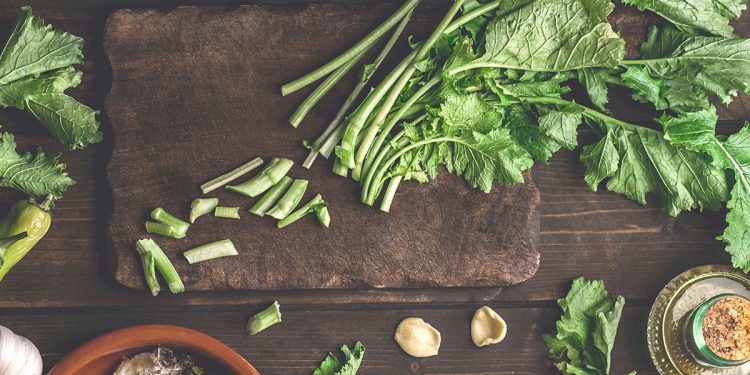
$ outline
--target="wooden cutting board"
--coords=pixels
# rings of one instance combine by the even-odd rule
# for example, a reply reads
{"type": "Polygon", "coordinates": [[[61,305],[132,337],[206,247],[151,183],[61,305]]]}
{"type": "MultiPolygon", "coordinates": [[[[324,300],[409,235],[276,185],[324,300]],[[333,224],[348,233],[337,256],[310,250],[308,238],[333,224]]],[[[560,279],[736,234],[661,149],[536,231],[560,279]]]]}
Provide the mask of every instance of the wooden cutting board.
{"type": "MultiPolygon", "coordinates": [[[[351,89],[351,81],[341,83],[296,131],[286,121],[307,92],[283,98],[278,87],[326,61],[361,38],[394,9],[392,5],[241,6],[232,8],[182,7],[171,10],[120,10],[107,20],[104,44],[112,71],[112,83],[105,110],[112,127],[113,152],[106,172],[112,195],[108,227],[111,272],[119,283],[132,288],[144,288],[142,269],[133,245],[138,238],[149,237],[143,227],[151,209],[158,206],[186,219],[191,199],[200,196],[198,185],[259,155],[267,161],[274,156],[286,156],[300,164],[306,153],[300,145],[302,139],[313,139],[332,117],[351,89]]],[[[191,227],[186,239],[178,240],[152,236],[171,258],[189,290],[324,288],[376,288],[500,286],[515,284],[530,278],[538,268],[539,192],[529,176],[527,184],[510,187],[497,185],[489,195],[469,188],[461,179],[444,172],[437,181],[421,185],[411,182],[402,184],[389,215],[359,203],[357,184],[330,172],[331,162],[320,158],[309,172],[296,165],[289,175],[311,180],[305,200],[320,192],[329,203],[332,220],[329,230],[321,228],[312,216],[282,230],[275,229],[275,220],[253,216],[245,210],[255,201],[222,189],[214,194],[225,206],[242,206],[241,220],[204,217],[191,227]],[[226,238],[232,239],[241,255],[190,266],[180,254],[191,247],[226,238]]],[[[415,33],[429,29],[444,9],[427,7],[414,21],[415,33]]]]}

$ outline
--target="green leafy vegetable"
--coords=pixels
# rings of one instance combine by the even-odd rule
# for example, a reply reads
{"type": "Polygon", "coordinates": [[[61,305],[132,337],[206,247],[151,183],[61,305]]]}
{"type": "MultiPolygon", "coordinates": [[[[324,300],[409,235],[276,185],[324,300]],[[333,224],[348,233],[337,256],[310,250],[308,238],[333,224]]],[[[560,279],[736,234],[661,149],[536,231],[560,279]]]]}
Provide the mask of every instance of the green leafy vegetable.
{"type": "Polygon", "coordinates": [[[82,48],[84,40],[71,34],[53,29],[40,18],[33,16],[29,7],[23,7],[9,39],[0,55],[0,108],[13,107],[29,112],[60,141],[72,149],[84,148],[90,144],[100,142],[102,138],[97,118],[98,112],[63,93],[68,88],[77,86],[81,79],[81,73],[76,71],[71,65],[83,63],[82,48]]]}
{"type": "Polygon", "coordinates": [[[602,281],[598,280],[590,281],[582,277],[574,280],[567,297],[557,300],[563,311],[563,315],[556,325],[557,331],[555,335],[546,334],[542,337],[549,350],[550,357],[555,361],[556,366],[563,374],[578,375],[609,375],[611,365],[611,355],[619,322],[625,302],[622,296],[613,299],[606,290],[602,281]]]}
{"type": "Polygon", "coordinates": [[[733,33],[733,28],[729,25],[729,21],[738,19],[747,5],[746,0],[620,0],[626,4],[636,6],[640,11],[649,10],[660,15],[685,32],[696,34],[703,34],[730,37],[733,33]]]}
{"type": "Polygon", "coordinates": [[[358,341],[351,350],[347,345],[343,345],[341,349],[345,356],[344,363],[341,363],[339,359],[330,352],[319,367],[313,373],[313,375],[355,375],[360,367],[365,351],[364,345],[358,341]]]}
{"type": "Polygon", "coordinates": [[[29,152],[19,154],[16,150],[16,146],[13,135],[9,133],[0,133],[0,187],[9,187],[24,193],[38,200],[43,200],[48,196],[52,196],[57,199],[61,197],[67,188],[75,183],[65,171],[65,164],[59,163],[58,156],[48,156],[39,148],[35,156],[29,152]]]}

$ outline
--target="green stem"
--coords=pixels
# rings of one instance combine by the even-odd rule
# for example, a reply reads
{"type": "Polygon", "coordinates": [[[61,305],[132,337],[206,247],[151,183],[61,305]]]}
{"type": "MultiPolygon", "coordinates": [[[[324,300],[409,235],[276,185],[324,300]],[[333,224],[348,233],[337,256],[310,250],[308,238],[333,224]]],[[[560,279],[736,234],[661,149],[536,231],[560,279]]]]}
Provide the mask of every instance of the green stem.
{"type": "Polygon", "coordinates": [[[257,314],[256,314],[249,319],[246,325],[246,330],[249,335],[255,335],[268,328],[282,321],[281,316],[280,307],[278,301],[274,301],[272,305],[257,314]]]}
{"type": "Polygon", "coordinates": [[[142,264],[147,285],[153,296],[157,296],[161,290],[156,274],[155,263],[153,255],[149,252],[142,252],[137,245],[137,250],[140,256],[141,262],[142,264]]]}
{"type": "Polygon", "coordinates": [[[272,209],[267,212],[268,215],[279,220],[283,219],[291,213],[301,200],[307,188],[309,181],[302,179],[296,179],[289,188],[272,209]]]}
{"type": "MultiPolygon", "coordinates": [[[[384,100],[379,111],[373,120],[373,132],[377,133],[398,98],[411,79],[413,74],[416,70],[416,63],[421,61],[427,57],[432,47],[443,33],[457,13],[459,12],[464,0],[455,0],[452,6],[445,15],[437,27],[424,43],[420,46],[414,58],[414,63],[410,64],[404,72],[400,75],[399,79],[390,90],[388,95],[384,100]]],[[[362,145],[357,151],[355,163],[361,165],[368,151],[374,135],[372,137],[366,138],[362,145]]]]}
{"type": "MultiPolygon", "coordinates": [[[[316,212],[323,208],[325,208],[327,205],[322,198],[321,194],[317,194],[317,195],[299,209],[290,214],[278,222],[277,225],[278,228],[283,228],[295,222],[311,212],[316,212]]],[[[325,227],[329,227],[327,223],[324,224],[321,222],[325,227]]],[[[330,218],[327,219],[330,221],[330,218]]]]}
{"type": "Polygon", "coordinates": [[[2,267],[4,263],[5,252],[14,244],[20,240],[21,240],[29,236],[27,232],[23,232],[16,235],[1,239],[0,240],[0,267],[2,267]]]}
{"type": "Polygon", "coordinates": [[[260,158],[255,158],[247,163],[227,173],[209,181],[201,185],[200,188],[203,194],[206,194],[212,191],[233,181],[263,164],[263,160],[260,158]]]}
{"type": "Polygon", "coordinates": [[[379,68],[402,34],[405,28],[410,20],[414,10],[413,8],[401,21],[379,54],[371,64],[372,68],[369,73],[360,79],[334,118],[328,125],[322,134],[314,143],[310,152],[302,165],[304,168],[309,169],[324,145],[328,144],[326,152],[324,155],[327,159],[335,145],[343,134],[343,128],[342,123],[350,109],[354,104],[361,93],[367,86],[370,80],[374,74],[379,68]],[[337,138],[333,144],[328,140],[333,137],[335,133],[337,138]]]}
{"type": "Polygon", "coordinates": [[[224,207],[220,206],[215,208],[214,215],[216,217],[223,218],[240,219],[239,211],[240,207],[224,207]]]}
{"type": "Polygon", "coordinates": [[[158,245],[152,239],[142,239],[136,242],[136,248],[139,254],[148,253],[153,257],[155,267],[166,281],[171,292],[174,293],[180,293],[185,291],[185,288],[176,270],[171,262],[158,245]]]}
{"type": "Polygon", "coordinates": [[[248,210],[250,212],[261,217],[265,215],[268,210],[272,208],[282,195],[286,192],[293,181],[293,179],[287,176],[285,176],[269,190],[248,210]]]}
{"type": "Polygon", "coordinates": [[[399,185],[403,178],[403,176],[394,176],[390,181],[388,186],[385,191],[383,199],[381,203],[380,209],[385,212],[389,212],[392,202],[399,185]]]}
{"type": "Polygon", "coordinates": [[[315,106],[345,75],[349,73],[366,54],[368,51],[364,50],[342,66],[338,68],[321,83],[300,105],[290,118],[289,121],[292,126],[297,128],[307,115],[315,106]]]}
{"type": "Polygon", "coordinates": [[[641,126],[625,122],[612,117],[590,108],[568,100],[556,98],[544,97],[519,97],[520,100],[530,103],[553,104],[551,105],[562,106],[573,105],[580,109],[584,116],[607,123],[611,123],[622,126],[631,127],[643,127],[641,126]]]}
{"type": "Polygon", "coordinates": [[[194,223],[197,218],[201,216],[205,215],[213,211],[217,207],[219,202],[218,198],[197,198],[192,201],[191,205],[190,216],[190,223],[194,223]]]}
{"type": "Polygon", "coordinates": [[[406,131],[402,130],[393,137],[390,142],[385,144],[378,152],[378,154],[369,168],[365,179],[362,184],[361,199],[363,202],[367,202],[367,197],[369,193],[370,184],[375,172],[375,166],[379,166],[383,159],[391,156],[393,152],[396,152],[390,144],[396,143],[399,149],[405,146],[409,143],[408,139],[403,138],[406,131]]]}
{"type": "Polygon", "coordinates": [[[232,191],[251,197],[255,197],[263,193],[269,189],[284,177],[292,167],[294,163],[293,161],[285,158],[274,158],[269,165],[256,176],[249,180],[241,184],[232,186],[227,186],[226,188],[232,191]]]}
{"type": "Polygon", "coordinates": [[[325,206],[315,211],[316,216],[319,222],[324,228],[328,228],[329,227],[331,218],[327,206],[325,206]]]}
{"type": "Polygon", "coordinates": [[[157,222],[147,221],[146,224],[146,229],[148,233],[158,234],[164,236],[175,238],[177,239],[184,238],[190,226],[190,224],[175,217],[168,213],[163,208],[157,207],[151,213],[151,218],[157,222]]]}
{"type": "Polygon", "coordinates": [[[368,50],[383,36],[398,23],[419,4],[420,0],[407,0],[400,8],[380,25],[359,42],[337,57],[319,68],[298,79],[283,86],[281,91],[283,96],[288,95],[316,81],[332,72],[342,65],[351,60],[362,52],[368,50]]]}
{"type": "Polygon", "coordinates": [[[224,240],[218,241],[200,246],[186,251],[183,254],[189,263],[193,264],[214,259],[224,257],[235,256],[239,255],[234,245],[231,240],[226,239],[224,240]]]}
{"type": "Polygon", "coordinates": [[[340,159],[336,158],[334,162],[332,170],[335,174],[340,176],[343,177],[347,177],[348,175],[349,168],[342,164],[340,159]]]}

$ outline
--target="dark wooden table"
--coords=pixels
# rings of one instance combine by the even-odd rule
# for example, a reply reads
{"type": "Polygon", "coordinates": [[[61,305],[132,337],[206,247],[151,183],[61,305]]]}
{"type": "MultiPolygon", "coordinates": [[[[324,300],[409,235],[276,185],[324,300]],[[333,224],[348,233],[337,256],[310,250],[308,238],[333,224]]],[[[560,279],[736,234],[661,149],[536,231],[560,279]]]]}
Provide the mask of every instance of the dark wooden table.
{"type": "MultiPolygon", "coordinates": [[[[585,185],[577,153],[562,151],[548,165],[536,167],[537,182],[542,192],[541,267],[534,278],[516,287],[472,289],[362,290],[185,293],[177,296],[166,294],[153,298],[146,292],[130,291],[115,284],[102,266],[105,253],[103,204],[107,198],[102,174],[111,150],[108,142],[78,152],[67,152],[29,117],[13,109],[0,111],[2,130],[15,132],[21,146],[42,145],[49,151],[62,151],[70,173],[78,182],[58,204],[50,233],[0,285],[0,323],[31,339],[40,348],[47,369],[78,345],[104,332],[134,324],[167,323],[188,326],[214,336],[237,350],[264,374],[309,374],[329,350],[337,353],[339,345],[362,340],[368,349],[361,374],[554,374],[540,335],[552,331],[560,312],[554,301],[565,294],[573,277],[581,276],[604,279],[610,292],[625,295],[627,302],[614,351],[613,375],[636,369],[641,374],[655,374],[645,343],[645,322],[652,301],[663,285],[680,272],[697,265],[729,262],[721,243],[713,239],[724,227],[723,213],[688,213],[674,219],[663,213],[656,202],[644,207],[607,192],[592,193],[585,185]],[[396,325],[406,316],[421,316],[443,333],[443,344],[438,357],[420,360],[406,356],[391,339],[396,325]],[[471,344],[468,325],[474,310],[488,304],[506,319],[510,333],[502,344],[478,349],[471,344]],[[254,338],[246,335],[243,328],[247,318],[275,299],[281,302],[285,322],[254,338]]],[[[102,51],[102,31],[106,17],[115,9],[127,7],[169,8],[176,4],[165,0],[27,0],[4,0],[0,6],[0,34],[3,42],[21,5],[29,4],[50,23],[86,38],[84,81],[72,94],[95,108],[101,108],[109,83],[108,65],[102,51]]],[[[747,115],[744,96],[728,108],[720,108],[723,129],[735,128],[747,115]]],[[[0,193],[1,210],[22,196],[4,189],[0,193]]],[[[180,4],[233,6],[232,1],[189,0],[180,4]]],[[[629,110],[630,119],[642,119],[647,114],[629,110]]],[[[622,27],[644,28],[638,18],[622,27]]],[[[744,21],[739,32],[748,35],[744,21]]]]}

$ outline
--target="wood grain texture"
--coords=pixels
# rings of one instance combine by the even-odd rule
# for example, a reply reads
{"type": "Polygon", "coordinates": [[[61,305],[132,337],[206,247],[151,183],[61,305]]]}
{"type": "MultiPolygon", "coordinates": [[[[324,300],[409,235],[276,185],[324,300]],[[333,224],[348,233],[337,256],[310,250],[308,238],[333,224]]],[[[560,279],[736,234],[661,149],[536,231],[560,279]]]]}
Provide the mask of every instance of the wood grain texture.
{"type": "MultiPolygon", "coordinates": [[[[298,98],[282,98],[277,91],[290,74],[298,75],[349,39],[340,37],[345,30],[356,36],[390,12],[390,7],[377,7],[365,14],[359,6],[319,5],[298,9],[288,7],[244,6],[233,9],[180,7],[172,11],[124,10],[114,13],[106,24],[104,44],[114,77],[105,107],[113,129],[114,145],[107,175],[113,195],[109,232],[115,278],[128,287],[144,287],[140,262],[133,248],[135,240],[147,236],[142,225],[148,212],[158,205],[185,218],[189,201],[198,195],[197,185],[260,154],[266,161],[277,155],[302,161],[305,150],[299,146],[301,137],[312,137],[310,122],[303,131],[294,131],[285,119],[298,103],[298,98]]],[[[497,185],[489,195],[468,186],[462,179],[444,172],[438,180],[430,184],[403,183],[389,215],[360,203],[356,182],[333,175],[324,161],[309,171],[294,167],[289,176],[310,180],[305,200],[320,192],[327,201],[332,217],[330,228],[322,229],[311,216],[282,230],[275,229],[275,220],[257,218],[243,210],[244,219],[237,221],[215,218],[200,219],[182,240],[156,239],[174,262],[189,290],[239,289],[464,287],[513,285],[529,279],[538,268],[539,192],[529,176],[528,183],[514,186],[497,185]],[[190,266],[180,255],[183,250],[228,237],[237,245],[240,256],[190,266]]],[[[223,189],[208,195],[219,197],[222,205],[248,207],[254,201],[223,189]]],[[[337,110],[324,106],[319,114],[337,110]]]]}

